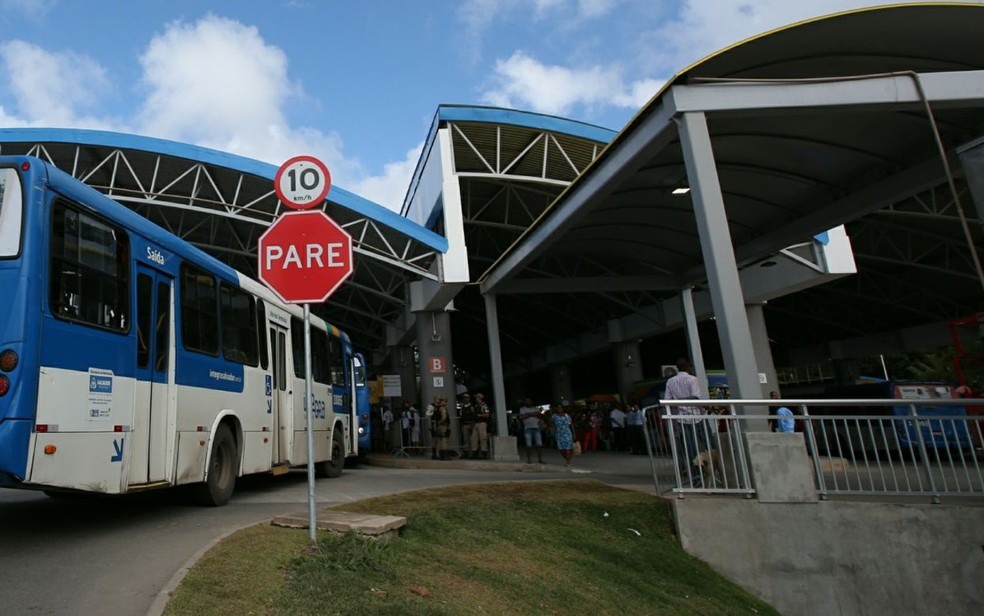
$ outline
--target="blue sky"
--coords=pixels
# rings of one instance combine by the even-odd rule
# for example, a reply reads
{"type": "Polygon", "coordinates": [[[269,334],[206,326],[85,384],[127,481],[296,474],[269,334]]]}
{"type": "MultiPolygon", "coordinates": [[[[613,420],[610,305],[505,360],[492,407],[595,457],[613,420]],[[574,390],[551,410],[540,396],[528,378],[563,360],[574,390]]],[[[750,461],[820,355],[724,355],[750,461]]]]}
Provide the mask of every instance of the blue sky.
{"type": "Polygon", "coordinates": [[[296,154],[314,154],[329,164],[335,184],[398,210],[435,110],[441,103],[503,106],[563,116],[617,130],[675,73],[690,63],[738,40],[802,19],[880,2],[859,0],[99,0],[0,0],[0,126],[78,127],[134,133],[192,143],[277,164],[296,154]]]}

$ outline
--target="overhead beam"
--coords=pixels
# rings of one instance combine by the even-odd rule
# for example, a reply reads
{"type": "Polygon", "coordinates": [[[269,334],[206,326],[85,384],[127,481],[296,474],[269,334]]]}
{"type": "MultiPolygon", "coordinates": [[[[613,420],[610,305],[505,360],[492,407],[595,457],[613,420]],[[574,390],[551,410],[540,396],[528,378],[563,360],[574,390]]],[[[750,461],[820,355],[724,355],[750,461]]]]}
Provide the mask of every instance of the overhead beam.
{"type": "Polygon", "coordinates": [[[664,98],[668,108],[675,114],[694,112],[723,112],[842,107],[866,108],[889,105],[895,108],[902,106],[921,106],[927,99],[934,107],[951,105],[973,106],[984,103],[984,70],[970,70],[955,72],[919,73],[905,71],[875,76],[851,76],[804,80],[751,80],[729,79],[720,83],[703,83],[673,86],[664,98]]]}
{"type": "Polygon", "coordinates": [[[522,278],[509,280],[500,285],[498,294],[528,294],[625,292],[626,291],[677,291],[681,285],[675,276],[618,276],[595,277],[522,278]]]}

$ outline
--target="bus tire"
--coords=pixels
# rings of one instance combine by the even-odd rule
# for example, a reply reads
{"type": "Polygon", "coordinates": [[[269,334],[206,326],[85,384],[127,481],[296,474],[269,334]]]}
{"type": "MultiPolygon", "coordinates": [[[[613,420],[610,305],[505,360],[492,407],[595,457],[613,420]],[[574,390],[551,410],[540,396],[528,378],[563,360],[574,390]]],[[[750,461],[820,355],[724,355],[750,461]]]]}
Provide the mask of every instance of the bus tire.
{"type": "Polygon", "coordinates": [[[205,482],[197,486],[196,500],[202,505],[215,507],[225,505],[230,499],[235,488],[237,460],[237,449],[234,437],[228,425],[220,424],[215,435],[208,464],[208,471],[205,482]]]}
{"type": "Polygon", "coordinates": [[[342,431],[336,427],[333,432],[331,450],[331,456],[329,460],[320,462],[317,466],[318,475],[322,477],[333,478],[340,476],[342,474],[345,463],[345,456],[343,436],[342,431]]]}

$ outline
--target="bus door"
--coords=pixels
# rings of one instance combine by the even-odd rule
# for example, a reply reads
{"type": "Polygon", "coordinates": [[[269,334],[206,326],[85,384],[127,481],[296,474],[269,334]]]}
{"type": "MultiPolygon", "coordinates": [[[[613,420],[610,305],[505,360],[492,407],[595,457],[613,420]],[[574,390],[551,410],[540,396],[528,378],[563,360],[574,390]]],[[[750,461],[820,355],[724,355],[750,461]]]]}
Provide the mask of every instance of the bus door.
{"type": "Polygon", "coordinates": [[[138,264],[137,271],[137,298],[136,327],[137,333],[135,398],[128,477],[129,486],[165,480],[167,475],[166,454],[169,396],[171,386],[173,337],[172,326],[172,298],[173,278],[138,264]]]}
{"type": "Polygon", "coordinates": [[[270,345],[272,381],[271,402],[273,441],[273,464],[288,462],[291,450],[290,443],[290,438],[293,428],[290,421],[291,405],[287,368],[287,345],[288,329],[269,321],[268,326],[270,345]]]}

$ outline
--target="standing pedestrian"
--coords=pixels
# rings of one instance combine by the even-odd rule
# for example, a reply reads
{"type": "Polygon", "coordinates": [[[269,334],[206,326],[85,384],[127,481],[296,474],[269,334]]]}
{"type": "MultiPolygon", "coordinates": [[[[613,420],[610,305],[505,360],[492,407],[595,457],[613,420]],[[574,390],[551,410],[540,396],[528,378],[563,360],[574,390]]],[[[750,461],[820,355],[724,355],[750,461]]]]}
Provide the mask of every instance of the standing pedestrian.
{"type": "Polygon", "coordinates": [[[554,407],[554,413],[552,418],[557,446],[565,461],[565,469],[570,471],[573,452],[574,434],[573,430],[572,419],[563,405],[559,404],[554,407]]]}
{"type": "Polygon", "coordinates": [[[447,402],[445,398],[435,397],[435,407],[432,419],[432,459],[437,459],[444,460],[448,459],[447,447],[448,437],[450,430],[450,417],[447,408],[447,402]]]}
{"type": "Polygon", "coordinates": [[[392,429],[395,419],[389,407],[388,406],[383,409],[382,415],[384,448],[387,453],[391,453],[393,450],[393,446],[394,438],[392,433],[392,429]]]}
{"type": "Polygon", "coordinates": [[[475,457],[475,452],[472,446],[472,438],[478,418],[478,409],[472,403],[470,394],[464,393],[461,397],[460,418],[462,437],[463,457],[467,458],[471,458],[475,457]]]}
{"type": "Polygon", "coordinates": [[[626,415],[626,419],[628,435],[628,447],[631,454],[641,455],[646,453],[645,442],[645,438],[643,433],[644,427],[644,420],[642,412],[637,405],[633,404],[626,415]]]}
{"type": "Polygon", "coordinates": [[[470,446],[472,453],[477,452],[477,457],[484,459],[488,459],[488,428],[491,417],[491,409],[485,401],[484,394],[480,392],[475,393],[476,420],[472,434],[470,446]]]}
{"type": "Polygon", "coordinates": [[[541,416],[539,409],[533,406],[531,399],[524,399],[519,411],[519,415],[523,425],[523,431],[526,450],[527,463],[532,465],[532,454],[534,447],[536,450],[539,464],[543,464],[543,443],[542,434],[540,426],[541,416]]]}
{"type": "Polygon", "coordinates": [[[415,408],[410,401],[404,401],[404,408],[402,418],[404,429],[408,435],[408,441],[410,445],[410,453],[414,454],[420,446],[420,416],[419,411],[415,408]]]}
{"type": "MultiPolygon", "coordinates": [[[[701,467],[693,465],[693,461],[706,446],[701,447],[704,437],[700,430],[702,410],[695,406],[680,406],[673,409],[672,414],[686,416],[677,419],[678,464],[682,476],[689,479],[692,487],[698,488],[703,485],[701,467]]],[[[688,360],[682,358],[677,361],[678,372],[666,382],[664,399],[669,400],[697,400],[701,398],[701,390],[697,377],[691,374],[692,368],[688,360]]]]}
{"type": "Polygon", "coordinates": [[[614,451],[619,452],[625,450],[625,438],[626,416],[620,404],[616,403],[613,407],[610,414],[610,418],[613,446],[614,451]]]}

